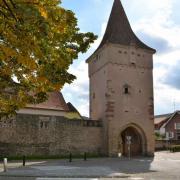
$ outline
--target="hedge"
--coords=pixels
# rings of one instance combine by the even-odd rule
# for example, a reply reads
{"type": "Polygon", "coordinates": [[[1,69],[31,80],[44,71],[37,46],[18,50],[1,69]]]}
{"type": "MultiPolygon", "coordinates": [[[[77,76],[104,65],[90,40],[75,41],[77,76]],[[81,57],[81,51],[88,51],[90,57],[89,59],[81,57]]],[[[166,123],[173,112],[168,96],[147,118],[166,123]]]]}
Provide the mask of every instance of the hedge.
{"type": "Polygon", "coordinates": [[[170,151],[173,152],[180,152],[180,145],[174,145],[170,146],[170,151]]]}

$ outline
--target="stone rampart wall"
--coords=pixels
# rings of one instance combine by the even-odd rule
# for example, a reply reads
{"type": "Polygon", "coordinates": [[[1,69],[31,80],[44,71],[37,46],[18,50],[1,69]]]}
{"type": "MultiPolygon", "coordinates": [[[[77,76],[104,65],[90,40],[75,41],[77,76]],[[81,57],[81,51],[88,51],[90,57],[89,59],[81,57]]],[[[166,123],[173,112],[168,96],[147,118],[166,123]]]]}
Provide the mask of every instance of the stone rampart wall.
{"type": "Polygon", "coordinates": [[[7,156],[30,155],[34,155],[38,156],[45,155],[64,155],[69,153],[80,154],[86,152],[100,154],[102,146],[102,126],[101,121],[97,121],[87,120],[89,121],[81,120],[70,120],[63,117],[51,116],[27,115],[19,114],[15,117],[7,120],[0,120],[0,156],[9,155],[7,156]]]}

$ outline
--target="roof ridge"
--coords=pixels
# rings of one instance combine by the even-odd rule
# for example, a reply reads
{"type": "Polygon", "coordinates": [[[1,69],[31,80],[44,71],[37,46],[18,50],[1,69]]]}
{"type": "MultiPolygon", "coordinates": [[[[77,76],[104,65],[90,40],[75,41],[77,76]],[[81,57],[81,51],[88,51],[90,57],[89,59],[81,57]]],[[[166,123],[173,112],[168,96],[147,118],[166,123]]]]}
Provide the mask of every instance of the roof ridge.
{"type": "Polygon", "coordinates": [[[167,119],[167,120],[163,125],[164,128],[169,122],[178,112],[179,111],[174,111],[176,112],[172,113],[172,115],[170,115],[167,119]]]}
{"type": "Polygon", "coordinates": [[[173,114],[175,112],[171,113],[163,114],[155,115],[155,118],[164,117],[165,116],[169,116],[173,114]]]}

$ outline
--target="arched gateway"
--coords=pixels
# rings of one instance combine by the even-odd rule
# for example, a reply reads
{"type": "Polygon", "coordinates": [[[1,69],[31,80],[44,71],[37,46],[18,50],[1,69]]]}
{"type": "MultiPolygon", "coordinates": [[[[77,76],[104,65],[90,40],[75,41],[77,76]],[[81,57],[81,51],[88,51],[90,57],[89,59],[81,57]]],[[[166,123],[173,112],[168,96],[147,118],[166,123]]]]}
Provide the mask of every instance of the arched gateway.
{"type": "Polygon", "coordinates": [[[138,156],[145,155],[146,153],[146,138],[144,133],[142,129],[136,125],[134,124],[130,124],[126,126],[121,130],[120,136],[120,140],[119,145],[120,143],[119,149],[120,153],[124,156],[128,156],[129,151],[128,150],[129,142],[128,137],[130,137],[130,152],[131,156],[138,156]]]}

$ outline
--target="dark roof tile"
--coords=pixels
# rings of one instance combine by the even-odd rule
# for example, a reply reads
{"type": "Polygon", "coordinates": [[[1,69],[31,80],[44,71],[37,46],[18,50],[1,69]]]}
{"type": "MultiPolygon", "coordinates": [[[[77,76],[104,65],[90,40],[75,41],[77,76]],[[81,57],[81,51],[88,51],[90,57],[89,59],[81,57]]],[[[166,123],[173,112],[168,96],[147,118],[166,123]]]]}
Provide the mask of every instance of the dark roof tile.
{"type": "Polygon", "coordinates": [[[134,44],[136,47],[153,51],[155,54],[156,50],[152,48],[151,48],[143,43],[138,38],[134,33],[131,27],[125,12],[120,0],[114,0],[114,2],[111,13],[105,33],[102,41],[100,45],[97,50],[99,49],[105,44],[109,42],[110,43],[125,45],[129,45],[134,44]]]}

